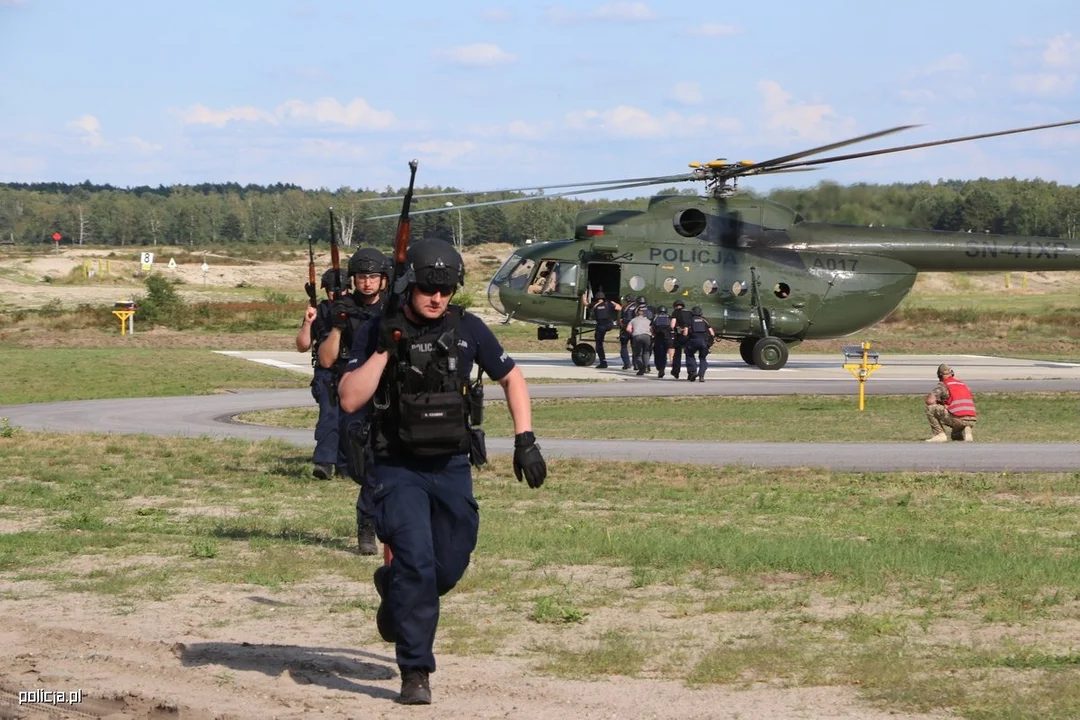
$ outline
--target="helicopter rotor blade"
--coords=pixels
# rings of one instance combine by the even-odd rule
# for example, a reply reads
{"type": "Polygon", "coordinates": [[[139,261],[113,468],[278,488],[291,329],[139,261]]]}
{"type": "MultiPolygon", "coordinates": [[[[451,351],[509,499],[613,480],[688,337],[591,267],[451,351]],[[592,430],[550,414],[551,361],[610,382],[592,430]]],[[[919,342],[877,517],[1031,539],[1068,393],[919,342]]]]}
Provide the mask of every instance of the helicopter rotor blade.
{"type": "MultiPolygon", "coordinates": [[[[693,173],[650,178],[637,181],[629,182],[601,187],[591,187],[584,189],[577,189],[542,195],[534,195],[446,207],[439,207],[428,209],[411,211],[413,215],[437,213],[522,202],[590,193],[650,186],[654,185],[699,180],[693,173]]],[[[397,215],[380,215],[363,219],[367,221],[397,217],[397,215]]]]}
{"type": "MultiPolygon", "coordinates": [[[[667,176],[632,178],[577,183],[553,184],[525,187],[475,191],[457,191],[420,194],[413,194],[414,198],[426,198],[449,197],[467,195],[484,195],[515,192],[543,191],[549,189],[559,189],[596,186],[654,181],[661,182],[667,181],[667,176]]],[[[388,196],[373,198],[361,198],[357,202],[368,202],[401,200],[405,196],[388,196]]]]}
{"type": "Polygon", "coordinates": [[[778,167],[785,169],[828,163],[924,148],[963,142],[993,137],[1023,133],[1039,130],[1080,124],[1080,120],[1067,121],[1015,129],[973,135],[936,141],[927,142],[878,150],[834,156],[807,161],[784,164],[778,167]]]}
{"type": "Polygon", "coordinates": [[[832,143],[753,164],[735,168],[731,175],[737,176],[741,175],[754,174],[766,168],[783,165],[807,156],[825,152],[849,145],[870,140],[912,128],[918,127],[918,125],[903,125],[832,143]]]}

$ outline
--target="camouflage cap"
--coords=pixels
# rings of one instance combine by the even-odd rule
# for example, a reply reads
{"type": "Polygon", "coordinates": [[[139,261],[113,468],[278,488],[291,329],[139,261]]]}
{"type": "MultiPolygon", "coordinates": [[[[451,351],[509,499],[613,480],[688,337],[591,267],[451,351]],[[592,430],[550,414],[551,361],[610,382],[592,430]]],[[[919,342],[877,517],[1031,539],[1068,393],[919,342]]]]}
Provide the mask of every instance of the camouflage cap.
{"type": "Polygon", "coordinates": [[[954,374],[950,366],[946,364],[940,364],[937,369],[937,375],[940,377],[950,376],[954,374]]]}

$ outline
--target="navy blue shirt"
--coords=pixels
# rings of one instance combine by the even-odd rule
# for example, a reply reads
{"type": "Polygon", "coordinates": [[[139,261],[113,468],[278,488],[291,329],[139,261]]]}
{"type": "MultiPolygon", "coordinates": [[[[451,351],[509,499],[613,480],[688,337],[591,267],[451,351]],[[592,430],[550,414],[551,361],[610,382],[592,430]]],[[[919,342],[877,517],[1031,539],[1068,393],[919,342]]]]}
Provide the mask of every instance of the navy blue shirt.
{"type": "MultiPolygon", "coordinates": [[[[463,378],[469,378],[474,364],[478,362],[483,371],[492,379],[498,381],[505,377],[515,366],[514,360],[508,356],[491,330],[478,316],[465,312],[460,322],[459,334],[458,366],[463,378]]],[[[345,372],[357,369],[377,350],[380,323],[380,317],[376,317],[363,324],[355,337],[351,350],[351,358],[346,367],[345,372]]],[[[432,326],[442,327],[444,320],[438,320],[432,326]]]]}

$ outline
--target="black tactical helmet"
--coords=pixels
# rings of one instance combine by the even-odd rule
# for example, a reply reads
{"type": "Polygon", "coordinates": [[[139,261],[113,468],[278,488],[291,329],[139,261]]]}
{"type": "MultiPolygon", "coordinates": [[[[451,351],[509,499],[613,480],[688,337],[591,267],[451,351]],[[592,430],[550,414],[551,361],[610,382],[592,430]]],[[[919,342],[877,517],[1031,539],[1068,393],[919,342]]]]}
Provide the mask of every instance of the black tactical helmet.
{"type": "Polygon", "coordinates": [[[462,257],[447,241],[432,238],[415,242],[408,247],[406,260],[410,273],[410,284],[437,285],[464,285],[464,265],[462,257]]]}
{"type": "Polygon", "coordinates": [[[595,294],[595,299],[600,300],[605,300],[606,296],[604,292],[600,291],[595,294]]]}
{"type": "Polygon", "coordinates": [[[643,296],[638,296],[637,301],[638,304],[645,305],[647,304],[647,299],[646,297],[642,295],[643,296]]]}
{"type": "Polygon", "coordinates": [[[329,269],[322,274],[321,284],[321,288],[333,290],[339,288],[344,291],[349,289],[350,283],[349,273],[344,269],[339,269],[339,284],[335,285],[333,269],[329,269]]]}
{"type": "Polygon", "coordinates": [[[668,309],[664,306],[659,306],[657,309],[657,313],[660,314],[666,314],[668,309]]]}
{"type": "Polygon", "coordinates": [[[626,294],[623,299],[624,303],[629,303],[633,301],[633,296],[630,294],[626,294]]]}
{"type": "Polygon", "coordinates": [[[701,306],[694,306],[691,310],[691,314],[694,316],[703,316],[703,310],[701,306]]]}
{"type": "Polygon", "coordinates": [[[685,303],[683,300],[679,299],[680,300],[677,300],[673,303],[673,307],[677,309],[685,308],[685,303]]]}
{"type": "Polygon", "coordinates": [[[386,274],[386,258],[381,252],[374,248],[369,247],[359,248],[350,258],[348,264],[348,275],[363,274],[376,274],[374,273],[386,274]]]}

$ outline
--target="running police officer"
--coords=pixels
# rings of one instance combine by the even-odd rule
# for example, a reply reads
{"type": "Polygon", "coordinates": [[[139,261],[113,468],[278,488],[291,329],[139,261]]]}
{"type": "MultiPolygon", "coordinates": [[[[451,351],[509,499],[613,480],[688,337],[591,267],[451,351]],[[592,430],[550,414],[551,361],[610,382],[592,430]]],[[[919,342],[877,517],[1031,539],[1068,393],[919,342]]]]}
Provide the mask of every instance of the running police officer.
{"type": "Polygon", "coordinates": [[[691,321],[691,313],[686,309],[685,302],[680,299],[673,303],[672,321],[673,339],[673,347],[671,351],[672,359],[672,378],[679,379],[684,351],[687,339],[685,331],[691,321]]]}
{"type": "Polygon", "coordinates": [[[596,324],[595,331],[595,351],[599,361],[595,367],[599,369],[604,369],[608,367],[603,343],[607,333],[613,328],[617,313],[623,309],[621,305],[606,299],[604,291],[599,291],[594,295],[593,313],[596,324]]]}
{"type": "Polygon", "coordinates": [[[623,297],[622,311],[620,326],[620,354],[623,364],[622,370],[630,369],[631,365],[631,361],[629,349],[631,338],[626,329],[628,324],[636,315],[636,309],[637,305],[632,295],[628,294],[623,297]]]}
{"type": "Polygon", "coordinates": [[[343,296],[347,291],[349,280],[343,271],[339,273],[338,284],[334,279],[334,272],[331,268],[322,275],[321,288],[325,290],[328,299],[321,300],[317,308],[307,308],[305,318],[296,338],[297,352],[304,352],[310,349],[312,353],[313,377],[311,388],[312,394],[319,406],[319,415],[314,433],[316,446],[313,455],[313,477],[326,480],[332,478],[338,464],[339,426],[339,415],[334,386],[334,376],[330,369],[321,365],[318,361],[320,350],[332,329],[331,305],[337,298],[336,288],[341,287],[343,296]]]}
{"type": "Polygon", "coordinates": [[[691,319],[689,325],[682,330],[687,338],[685,349],[686,353],[686,363],[688,374],[688,380],[692,382],[696,379],[703,383],[707,364],[706,358],[715,332],[713,328],[703,316],[703,309],[699,306],[694,306],[691,311],[691,319]]]}
{"type": "Polygon", "coordinates": [[[658,374],[658,378],[664,378],[666,370],[669,350],[672,338],[672,317],[668,314],[666,306],[659,306],[652,321],[654,361],[658,374]]]}
{"type": "MultiPolygon", "coordinates": [[[[350,356],[352,343],[363,323],[381,312],[382,293],[386,287],[387,258],[375,248],[359,248],[348,261],[348,272],[354,284],[351,295],[338,299],[331,307],[333,327],[319,351],[319,364],[330,368],[334,375],[336,389],[350,356]]],[[[372,483],[366,482],[362,466],[366,466],[363,457],[354,454],[365,452],[366,407],[353,414],[339,409],[339,440],[338,467],[345,467],[345,473],[360,485],[356,506],[358,547],[361,555],[374,555],[378,553],[371,513],[372,483]],[[357,448],[349,448],[358,431],[364,435],[357,448]]]]}
{"type": "Polygon", "coordinates": [[[396,644],[396,657],[402,678],[400,703],[425,704],[432,702],[428,677],[436,668],[433,646],[439,616],[440,596],[451,590],[464,574],[477,540],[478,506],[473,496],[470,464],[484,463],[483,434],[475,427],[481,423],[482,399],[469,378],[474,363],[503,387],[515,430],[513,467],[519,482],[524,478],[533,489],[542,486],[548,471],[532,431],[529,392],[523,374],[480,318],[448,303],[465,278],[462,258],[448,242],[427,238],[408,247],[403,306],[397,314],[372,319],[361,328],[353,345],[353,355],[340,385],[342,408],[352,412],[373,400],[372,420],[374,513],[377,535],[392,548],[392,563],[375,570],[375,586],[382,600],[376,618],[381,637],[396,644]]]}

